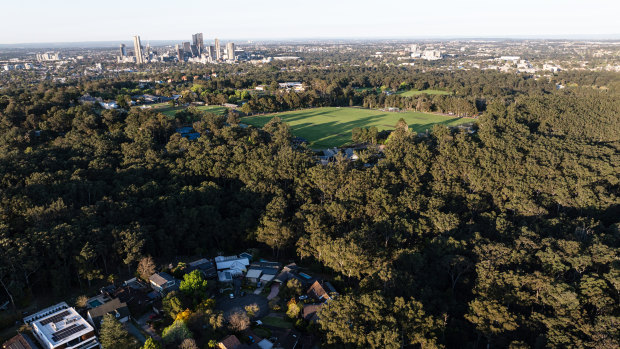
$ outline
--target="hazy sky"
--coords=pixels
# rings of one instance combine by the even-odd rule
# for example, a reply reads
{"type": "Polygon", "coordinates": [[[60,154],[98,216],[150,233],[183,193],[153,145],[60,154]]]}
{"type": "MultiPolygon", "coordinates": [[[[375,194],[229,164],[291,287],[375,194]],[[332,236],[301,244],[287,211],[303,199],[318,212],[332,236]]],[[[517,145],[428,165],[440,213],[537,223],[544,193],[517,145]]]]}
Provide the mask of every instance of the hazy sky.
{"type": "Polygon", "coordinates": [[[143,40],[191,39],[191,33],[203,32],[206,41],[214,37],[225,39],[338,38],[471,37],[538,36],[620,34],[620,0],[474,0],[470,1],[442,0],[399,0],[395,1],[385,0],[313,0],[309,1],[287,0],[216,0],[166,0],[123,0],[92,1],[86,0],[5,0],[0,7],[0,44],[45,42],[130,40],[133,35],[140,34],[143,40]]]}

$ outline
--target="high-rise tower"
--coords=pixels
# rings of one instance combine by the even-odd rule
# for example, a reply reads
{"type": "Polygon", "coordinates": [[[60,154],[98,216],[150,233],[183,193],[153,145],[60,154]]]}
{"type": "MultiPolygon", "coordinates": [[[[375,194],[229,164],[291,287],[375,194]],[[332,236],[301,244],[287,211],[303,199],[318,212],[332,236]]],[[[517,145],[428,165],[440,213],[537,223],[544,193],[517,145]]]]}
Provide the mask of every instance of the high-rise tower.
{"type": "Polygon", "coordinates": [[[125,57],[127,55],[126,52],[126,45],[124,44],[120,44],[120,55],[121,57],[125,57]]]}
{"type": "Polygon", "coordinates": [[[144,63],[144,57],[141,44],[140,37],[141,36],[138,35],[134,36],[134,50],[137,64],[140,64],[144,63]]]}
{"type": "Polygon", "coordinates": [[[220,59],[221,61],[221,51],[219,39],[216,38],[214,41],[215,43],[215,59],[219,61],[220,59]]]}
{"type": "Polygon", "coordinates": [[[197,48],[198,52],[199,55],[205,52],[205,47],[203,37],[203,33],[197,33],[192,35],[192,39],[193,43],[197,48]]]}
{"type": "Polygon", "coordinates": [[[235,58],[235,44],[232,42],[228,42],[226,48],[227,59],[230,60],[234,60],[235,58]]]}

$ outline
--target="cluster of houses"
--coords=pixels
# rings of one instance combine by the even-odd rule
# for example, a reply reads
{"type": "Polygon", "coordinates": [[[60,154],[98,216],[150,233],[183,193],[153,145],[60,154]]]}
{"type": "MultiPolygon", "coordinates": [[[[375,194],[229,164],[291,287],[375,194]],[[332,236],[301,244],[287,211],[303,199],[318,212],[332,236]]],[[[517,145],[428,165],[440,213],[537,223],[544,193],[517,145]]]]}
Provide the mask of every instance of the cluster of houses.
{"type": "MultiPolygon", "coordinates": [[[[148,104],[161,103],[179,99],[182,95],[173,95],[172,97],[152,95],[150,94],[144,94],[140,95],[136,95],[131,97],[132,99],[130,103],[132,106],[138,104],[142,104],[148,108],[148,104]]],[[[93,97],[88,94],[85,94],[78,99],[79,104],[85,104],[89,103],[94,104],[99,104],[102,108],[107,109],[115,109],[119,108],[118,104],[114,101],[105,101],[100,97],[93,97]]]]}
{"type": "MultiPolygon", "coordinates": [[[[136,278],[101,288],[99,294],[86,300],[83,309],[77,310],[64,302],[59,303],[24,318],[23,322],[31,328],[34,339],[26,333],[20,333],[3,344],[2,349],[29,349],[42,347],[52,349],[80,349],[101,348],[97,336],[105,315],[110,313],[121,323],[130,322],[132,310],[142,312],[146,309],[151,309],[158,314],[162,312],[161,299],[168,293],[179,289],[180,282],[167,272],[157,272],[150,276],[148,284],[136,278]]],[[[242,278],[258,287],[272,283],[277,287],[284,285],[291,279],[297,279],[307,292],[299,298],[306,300],[303,310],[303,317],[309,321],[317,321],[317,311],[337,293],[331,284],[317,279],[305,273],[294,263],[282,267],[280,263],[263,260],[252,261],[252,255],[244,252],[238,255],[228,256],[218,256],[213,259],[202,258],[186,264],[185,274],[198,269],[206,279],[215,279],[223,283],[229,283],[242,278]]],[[[218,348],[227,349],[258,348],[262,349],[283,348],[302,348],[296,344],[303,338],[297,331],[288,330],[277,344],[261,339],[250,345],[240,343],[233,334],[218,343],[218,348]]]]}

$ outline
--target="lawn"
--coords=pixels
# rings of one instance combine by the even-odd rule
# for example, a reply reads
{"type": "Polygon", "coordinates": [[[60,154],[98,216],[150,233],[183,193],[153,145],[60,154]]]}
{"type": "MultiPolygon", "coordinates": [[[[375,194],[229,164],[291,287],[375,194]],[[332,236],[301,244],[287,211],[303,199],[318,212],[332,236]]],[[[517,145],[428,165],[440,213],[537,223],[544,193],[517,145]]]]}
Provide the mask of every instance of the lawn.
{"type": "MultiPolygon", "coordinates": [[[[209,112],[211,113],[223,115],[225,111],[226,108],[221,106],[197,106],[196,109],[203,111],[209,112]]],[[[165,108],[161,108],[156,110],[170,117],[174,117],[177,112],[182,110],[186,108],[184,107],[169,107],[165,108]]]]}
{"type": "Polygon", "coordinates": [[[451,92],[439,90],[428,89],[426,90],[418,90],[400,91],[395,94],[397,94],[403,97],[409,97],[422,94],[437,95],[449,95],[452,93],[451,92]]]}
{"type": "Polygon", "coordinates": [[[351,142],[351,130],[356,127],[376,127],[380,130],[392,130],[399,119],[402,118],[408,123],[410,128],[417,132],[424,132],[435,124],[443,124],[452,126],[473,121],[472,119],[454,118],[438,115],[415,112],[385,112],[377,110],[354,108],[325,107],[257,116],[244,117],[241,122],[258,127],[262,127],[273,117],[277,115],[291,127],[293,135],[305,138],[312,148],[319,149],[341,146],[351,142]]]}
{"type": "Polygon", "coordinates": [[[275,327],[284,328],[288,329],[293,327],[293,324],[289,322],[282,318],[273,316],[267,316],[261,319],[261,320],[264,324],[275,327]]]}
{"type": "MultiPolygon", "coordinates": [[[[173,118],[177,112],[186,109],[184,106],[172,107],[167,103],[160,103],[156,104],[150,104],[152,110],[158,112],[162,113],[167,116],[173,118]]],[[[222,115],[224,114],[226,108],[221,106],[210,105],[212,106],[201,106],[195,107],[199,110],[222,115]]]]}

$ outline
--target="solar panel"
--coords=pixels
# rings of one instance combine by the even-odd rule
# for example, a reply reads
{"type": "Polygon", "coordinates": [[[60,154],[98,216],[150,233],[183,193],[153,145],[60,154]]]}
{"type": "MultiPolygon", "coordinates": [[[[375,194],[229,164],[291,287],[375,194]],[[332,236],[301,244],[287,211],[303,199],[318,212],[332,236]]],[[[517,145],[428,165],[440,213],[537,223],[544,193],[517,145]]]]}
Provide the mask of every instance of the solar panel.
{"type": "Polygon", "coordinates": [[[70,314],[70,312],[69,311],[65,311],[58,314],[45,319],[41,321],[41,325],[44,326],[48,324],[53,322],[55,323],[60,321],[70,314]]]}
{"type": "Polygon", "coordinates": [[[72,335],[81,331],[86,328],[86,326],[82,324],[76,325],[78,324],[74,324],[55,333],[52,337],[52,339],[56,342],[62,341],[64,339],[72,335]]]}

